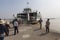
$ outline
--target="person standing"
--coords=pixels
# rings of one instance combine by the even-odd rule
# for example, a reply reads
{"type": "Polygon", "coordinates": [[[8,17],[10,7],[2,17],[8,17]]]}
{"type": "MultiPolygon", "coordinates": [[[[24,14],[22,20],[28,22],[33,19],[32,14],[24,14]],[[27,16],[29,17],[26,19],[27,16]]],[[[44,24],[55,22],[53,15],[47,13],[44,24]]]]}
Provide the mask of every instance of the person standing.
{"type": "Polygon", "coordinates": [[[42,29],[42,21],[41,17],[39,21],[40,25],[40,29],[42,29]]]}
{"type": "Polygon", "coordinates": [[[8,34],[6,29],[4,25],[3,26],[3,22],[0,18],[0,40],[4,40],[4,33],[7,34],[8,34]]]}
{"type": "Polygon", "coordinates": [[[48,21],[51,19],[47,19],[46,23],[45,27],[46,25],[46,32],[50,32],[49,31],[50,22],[48,21]]]}
{"type": "Polygon", "coordinates": [[[7,37],[9,34],[9,30],[10,26],[8,22],[6,20],[5,27],[6,25],[7,34],[8,32],[7,37]]]}
{"type": "Polygon", "coordinates": [[[16,35],[16,32],[19,33],[18,28],[18,23],[17,19],[15,19],[14,24],[14,35],[16,35]]]}

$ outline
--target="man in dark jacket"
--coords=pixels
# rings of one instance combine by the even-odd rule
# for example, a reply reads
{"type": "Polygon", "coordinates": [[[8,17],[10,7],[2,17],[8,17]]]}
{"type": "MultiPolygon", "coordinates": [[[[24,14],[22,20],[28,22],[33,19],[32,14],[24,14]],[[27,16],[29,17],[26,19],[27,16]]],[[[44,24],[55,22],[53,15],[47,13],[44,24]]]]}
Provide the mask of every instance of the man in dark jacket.
{"type": "Polygon", "coordinates": [[[10,27],[8,23],[6,22],[5,24],[7,32],[8,33],[7,36],[9,35],[9,29],[10,27]]]}
{"type": "Polygon", "coordinates": [[[7,33],[5,26],[3,24],[2,20],[0,18],[0,40],[4,40],[4,33],[8,34],[7,33]]]}

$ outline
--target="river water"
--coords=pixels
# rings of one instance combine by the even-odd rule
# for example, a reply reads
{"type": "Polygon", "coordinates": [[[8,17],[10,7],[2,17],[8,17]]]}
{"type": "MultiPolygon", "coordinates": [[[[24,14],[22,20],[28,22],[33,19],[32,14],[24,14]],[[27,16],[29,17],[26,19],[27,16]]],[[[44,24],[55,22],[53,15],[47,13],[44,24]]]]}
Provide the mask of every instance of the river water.
{"type": "MultiPolygon", "coordinates": [[[[60,33],[60,19],[50,19],[50,29],[51,31],[60,33]]],[[[45,29],[46,20],[48,19],[43,19],[43,24],[42,25],[45,29]]]]}

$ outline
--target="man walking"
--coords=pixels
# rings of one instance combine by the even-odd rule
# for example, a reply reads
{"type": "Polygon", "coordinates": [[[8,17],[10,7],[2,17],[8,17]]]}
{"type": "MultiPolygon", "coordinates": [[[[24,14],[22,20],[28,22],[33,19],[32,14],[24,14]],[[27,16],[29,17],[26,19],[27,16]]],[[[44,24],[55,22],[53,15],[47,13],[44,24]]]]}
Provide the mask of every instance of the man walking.
{"type": "Polygon", "coordinates": [[[9,34],[9,30],[10,26],[6,20],[5,27],[6,25],[7,34],[8,32],[7,37],[9,34]]]}
{"type": "Polygon", "coordinates": [[[0,40],[4,40],[4,33],[8,34],[6,29],[4,25],[3,26],[3,22],[0,18],[0,40]]]}
{"type": "Polygon", "coordinates": [[[15,19],[14,24],[14,35],[16,35],[16,32],[19,33],[18,28],[18,23],[17,19],[15,19]]]}
{"type": "Polygon", "coordinates": [[[46,32],[49,32],[49,28],[50,24],[49,19],[47,19],[46,23],[45,27],[46,25],[46,32]]]}

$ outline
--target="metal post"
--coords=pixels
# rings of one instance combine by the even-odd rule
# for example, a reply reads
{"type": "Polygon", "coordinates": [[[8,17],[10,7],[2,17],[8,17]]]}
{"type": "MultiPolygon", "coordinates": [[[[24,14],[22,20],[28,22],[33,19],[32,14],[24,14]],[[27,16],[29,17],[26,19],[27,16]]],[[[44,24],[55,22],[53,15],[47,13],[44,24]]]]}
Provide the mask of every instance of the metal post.
{"type": "Polygon", "coordinates": [[[30,19],[29,13],[28,12],[28,22],[30,19]]]}

